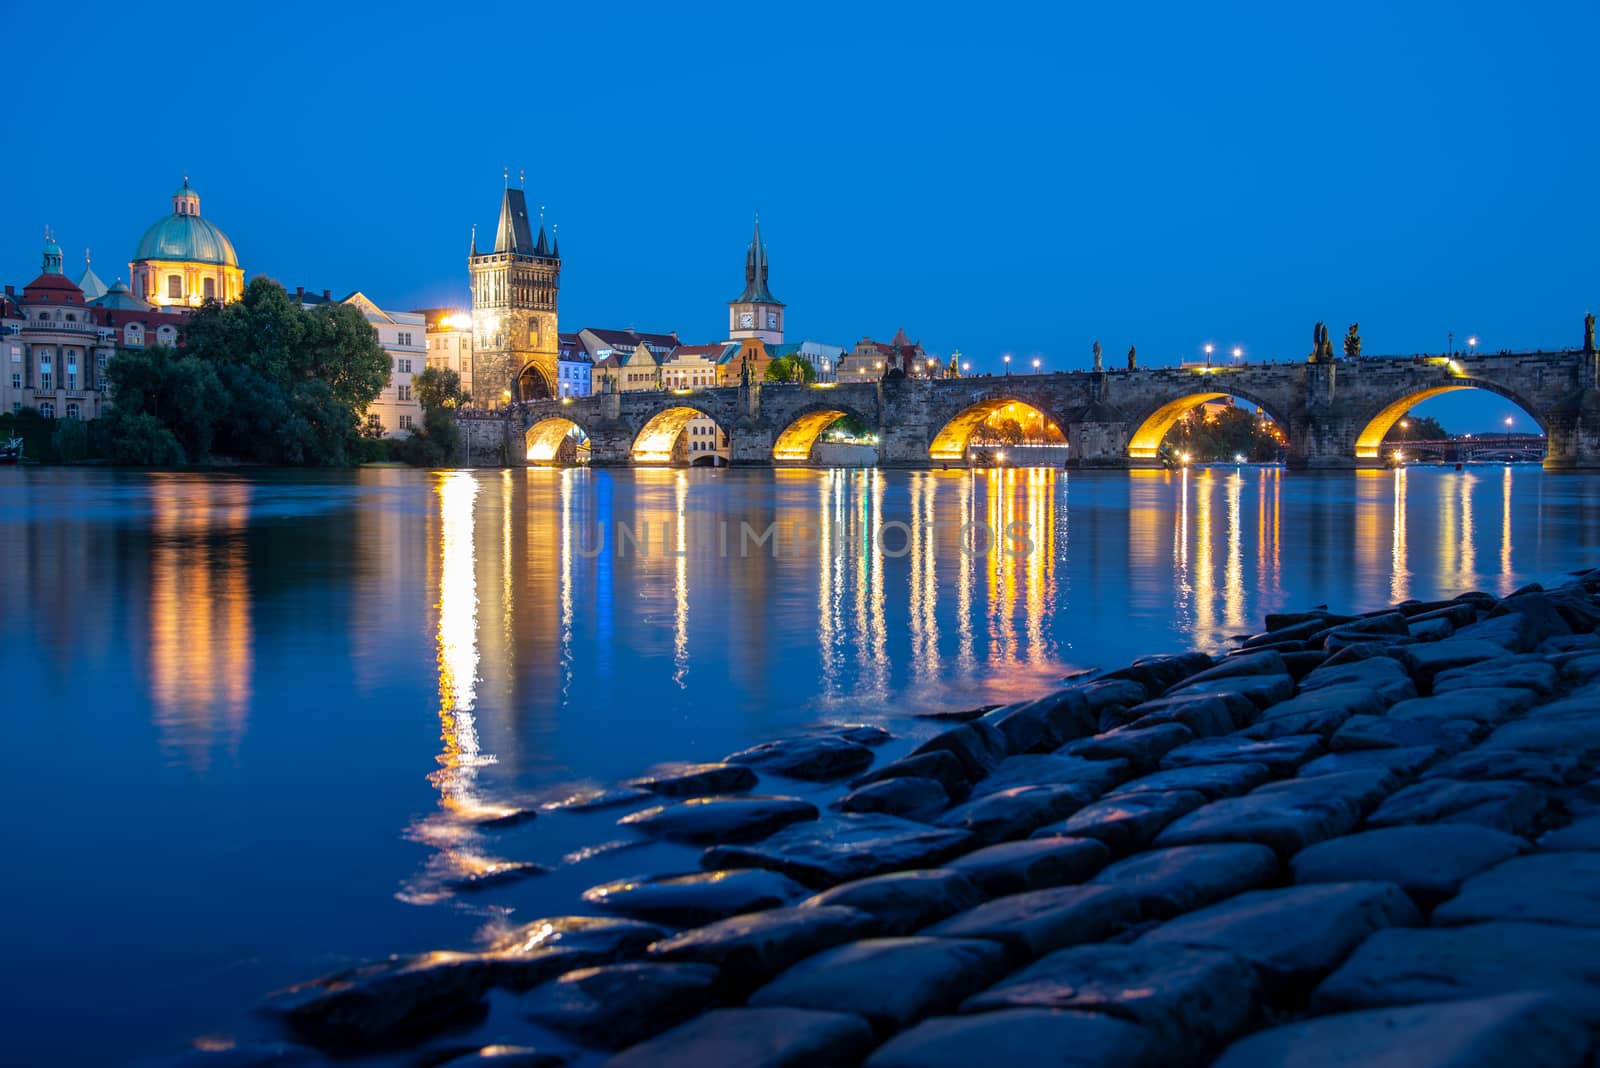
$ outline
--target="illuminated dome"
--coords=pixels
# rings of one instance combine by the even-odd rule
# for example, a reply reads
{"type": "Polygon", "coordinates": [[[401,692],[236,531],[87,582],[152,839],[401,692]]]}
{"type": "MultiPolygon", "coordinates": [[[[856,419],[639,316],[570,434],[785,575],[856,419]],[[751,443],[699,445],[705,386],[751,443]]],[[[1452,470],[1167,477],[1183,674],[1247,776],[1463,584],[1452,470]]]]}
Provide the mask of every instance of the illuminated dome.
{"type": "Polygon", "coordinates": [[[138,244],[132,262],[153,261],[172,261],[238,267],[238,260],[232,243],[218,227],[199,215],[199,195],[185,182],[173,195],[173,212],[154,223],[145,233],[138,244]]]}

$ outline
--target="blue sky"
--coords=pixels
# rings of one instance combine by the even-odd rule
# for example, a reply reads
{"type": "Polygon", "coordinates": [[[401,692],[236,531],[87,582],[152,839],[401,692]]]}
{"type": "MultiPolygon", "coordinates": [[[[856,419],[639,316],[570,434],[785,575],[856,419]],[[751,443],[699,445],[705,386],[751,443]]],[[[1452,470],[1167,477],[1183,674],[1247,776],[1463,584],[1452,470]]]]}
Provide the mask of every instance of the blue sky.
{"type": "MultiPolygon", "coordinates": [[[[564,257],[562,324],[677,330],[688,342],[722,339],[728,300],[739,291],[752,213],[761,211],[776,294],[788,303],[790,334],[842,344],[904,328],[938,354],[958,349],[982,369],[1009,351],[1056,369],[1087,366],[1095,338],[1118,359],[1132,343],[1152,366],[1195,357],[1206,341],[1259,358],[1303,358],[1313,321],[1360,322],[1368,352],[1438,351],[1475,333],[1484,348],[1575,346],[1586,308],[1600,308],[1597,99],[1591,56],[1600,28],[1594,3],[1416,4],[1053,5],[703,4],[330,5],[316,10],[217,4],[175,23],[147,6],[90,4],[10,13],[11,39],[54,43],[10,50],[8,76],[15,131],[0,232],[5,281],[20,285],[35,275],[43,226],[54,226],[76,275],[86,245],[109,283],[186,172],[251,272],[405,308],[465,300],[469,227],[493,229],[504,167],[526,170],[529,198],[559,224],[564,257]]],[[[1505,401],[1460,395],[1429,403],[1447,422],[1499,425],[1505,401]]]]}

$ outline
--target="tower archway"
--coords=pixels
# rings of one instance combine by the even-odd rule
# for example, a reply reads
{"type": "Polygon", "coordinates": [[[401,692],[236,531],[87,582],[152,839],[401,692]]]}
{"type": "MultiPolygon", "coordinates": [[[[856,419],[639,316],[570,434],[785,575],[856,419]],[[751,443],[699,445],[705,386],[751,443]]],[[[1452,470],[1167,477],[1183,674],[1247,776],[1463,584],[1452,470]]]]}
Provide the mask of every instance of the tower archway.
{"type": "Polygon", "coordinates": [[[728,435],[709,413],[687,405],[674,405],[652,415],[644,424],[635,437],[630,453],[631,462],[637,465],[716,465],[718,456],[725,462],[728,454],[728,435]],[[709,461],[701,461],[707,455],[714,458],[709,461]]]}
{"type": "Polygon", "coordinates": [[[517,380],[517,399],[523,401],[532,401],[554,399],[556,395],[553,382],[547,372],[535,362],[528,362],[520,371],[517,380]]]}

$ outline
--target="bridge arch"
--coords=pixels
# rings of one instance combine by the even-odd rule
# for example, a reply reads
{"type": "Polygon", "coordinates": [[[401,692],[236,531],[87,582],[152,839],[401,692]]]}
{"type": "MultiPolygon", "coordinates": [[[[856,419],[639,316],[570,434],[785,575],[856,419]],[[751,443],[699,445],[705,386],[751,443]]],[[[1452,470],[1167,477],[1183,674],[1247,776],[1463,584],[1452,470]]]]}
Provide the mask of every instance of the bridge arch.
{"type": "Polygon", "coordinates": [[[1025,389],[999,390],[969,403],[958,411],[934,422],[938,426],[929,445],[929,460],[936,462],[965,462],[968,445],[978,428],[1003,409],[1011,405],[1019,405],[1036,413],[1057,434],[1061,434],[1062,420],[1052,400],[1025,389]]]}
{"type": "Polygon", "coordinates": [[[875,426],[873,421],[848,405],[830,404],[817,404],[803,408],[792,416],[775,438],[772,459],[778,463],[804,463],[809,461],[813,448],[822,433],[841,418],[850,418],[866,426],[875,426]]]}
{"type": "Polygon", "coordinates": [[[650,415],[635,435],[630,451],[631,461],[637,465],[662,465],[676,462],[693,463],[699,458],[690,455],[691,449],[678,450],[680,439],[687,427],[697,419],[706,419],[715,424],[716,435],[727,435],[727,429],[713,412],[691,401],[675,401],[650,415]]]}
{"type": "Polygon", "coordinates": [[[1249,402],[1259,408],[1287,433],[1288,426],[1274,404],[1266,401],[1251,391],[1234,388],[1230,381],[1228,390],[1200,390],[1180,395],[1159,403],[1130,421],[1134,427],[1129,439],[1127,449],[1129,458],[1135,460],[1153,460],[1158,458],[1160,446],[1167,434],[1185,414],[1204,404],[1221,399],[1235,398],[1249,402]]]}
{"type": "Polygon", "coordinates": [[[1502,396],[1515,405],[1540,427],[1541,433],[1549,433],[1538,407],[1514,391],[1498,383],[1482,378],[1456,377],[1443,384],[1409,391],[1403,396],[1359,418],[1354,448],[1357,462],[1382,460],[1381,451],[1385,438],[1396,423],[1418,404],[1437,396],[1466,389],[1480,389],[1502,396]]]}
{"type": "Polygon", "coordinates": [[[535,419],[524,432],[525,458],[530,465],[550,466],[587,462],[589,450],[589,434],[580,423],[566,417],[553,415],[535,419]]]}

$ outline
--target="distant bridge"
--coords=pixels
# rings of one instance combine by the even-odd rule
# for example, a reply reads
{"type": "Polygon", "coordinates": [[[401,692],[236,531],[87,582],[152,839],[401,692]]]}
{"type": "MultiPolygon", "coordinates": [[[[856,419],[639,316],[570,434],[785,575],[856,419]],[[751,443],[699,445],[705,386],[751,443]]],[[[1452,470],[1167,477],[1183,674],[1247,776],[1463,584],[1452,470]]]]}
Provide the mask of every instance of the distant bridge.
{"type": "Polygon", "coordinates": [[[751,466],[810,465],[819,435],[836,420],[847,415],[877,435],[882,466],[925,467],[964,463],[968,441],[976,427],[1007,403],[1029,404],[1063,432],[1074,467],[1157,466],[1160,442],[1178,418],[1202,403],[1231,396],[1260,408],[1286,433],[1290,467],[1380,466],[1389,460],[1385,435],[1409,409],[1430,397],[1469,388],[1500,394],[1534,418],[1544,435],[1546,469],[1600,468],[1600,352],[1569,352],[1443,357],[1338,359],[1333,361],[1151,369],[802,385],[769,383],[695,390],[633,392],[516,404],[490,427],[469,428],[475,441],[499,434],[505,456],[513,463],[557,463],[570,458],[574,426],[589,438],[589,463],[599,466],[680,464],[679,433],[696,416],[710,417],[728,435],[730,463],[751,466]]]}
{"type": "Polygon", "coordinates": [[[1543,435],[1527,434],[1487,433],[1440,439],[1395,440],[1385,442],[1382,447],[1386,457],[1409,460],[1437,460],[1445,462],[1459,462],[1507,459],[1521,461],[1541,459],[1546,454],[1547,442],[1543,435]]]}

